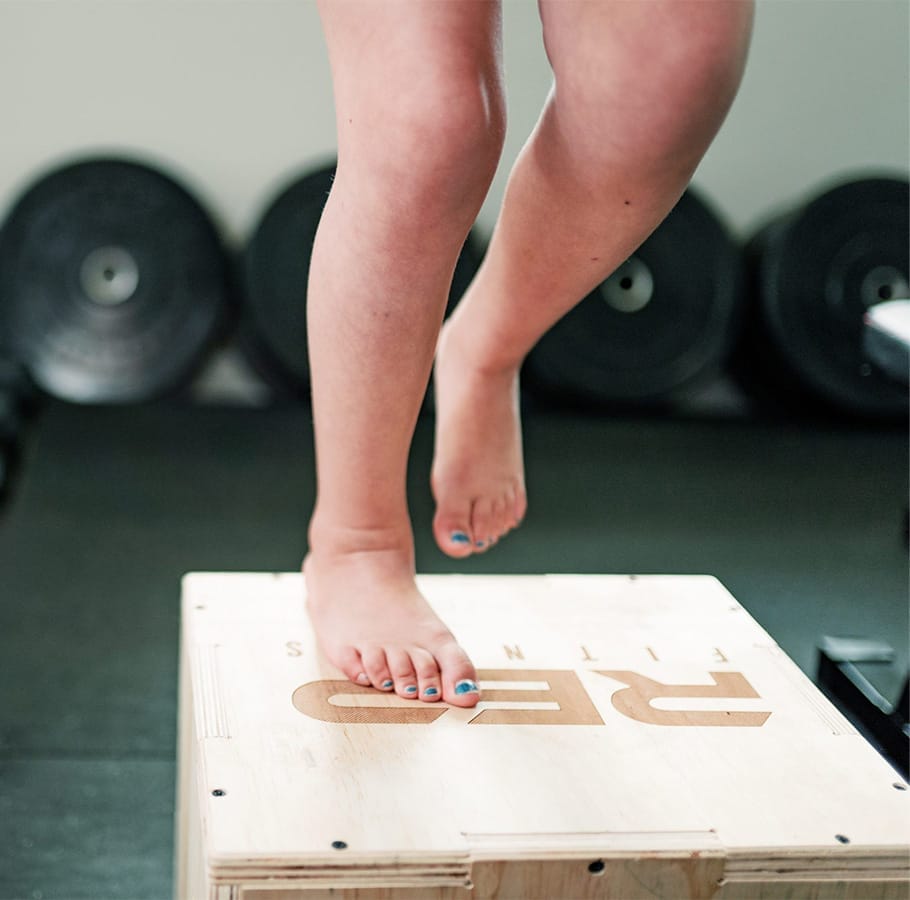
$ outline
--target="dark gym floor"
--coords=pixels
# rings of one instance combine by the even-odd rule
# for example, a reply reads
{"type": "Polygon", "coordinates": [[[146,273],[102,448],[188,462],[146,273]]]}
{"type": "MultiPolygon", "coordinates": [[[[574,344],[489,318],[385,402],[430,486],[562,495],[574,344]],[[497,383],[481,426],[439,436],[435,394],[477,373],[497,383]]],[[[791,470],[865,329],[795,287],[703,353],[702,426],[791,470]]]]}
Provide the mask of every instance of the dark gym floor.
{"type": "MultiPolygon", "coordinates": [[[[19,487],[0,517],[0,892],[1,900],[166,900],[171,891],[179,577],[188,570],[292,570],[299,566],[314,488],[309,412],[304,408],[260,410],[165,405],[123,409],[92,409],[50,404],[30,431],[19,487]]],[[[526,419],[526,450],[531,508],[525,525],[488,554],[457,565],[435,549],[430,533],[432,506],[427,486],[433,422],[422,420],[415,439],[410,490],[421,572],[713,573],[722,581],[810,676],[815,674],[814,644],[822,633],[883,638],[897,651],[896,666],[877,675],[882,690],[894,694],[908,658],[907,551],[902,528],[907,492],[907,440],[903,429],[646,418],[609,420],[537,413],[526,419]]]]}

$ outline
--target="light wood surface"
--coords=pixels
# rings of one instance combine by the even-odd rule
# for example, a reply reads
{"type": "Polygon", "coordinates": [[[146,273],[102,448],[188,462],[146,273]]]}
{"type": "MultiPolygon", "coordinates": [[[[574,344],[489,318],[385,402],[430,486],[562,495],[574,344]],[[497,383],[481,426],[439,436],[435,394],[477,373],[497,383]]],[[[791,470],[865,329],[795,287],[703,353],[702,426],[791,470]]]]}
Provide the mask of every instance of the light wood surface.
{"type": "Polygon", "coordinates": [[[183,900],[407,900],[683,897],[895,900],[909,896],[910,793],[903,782],[720,583],[708,576],[418,576],[423,592],[458,637],[479,668],[483,700],[473,711],[423,704],[351,684],[319,654],[306,616],[304,579],[298,574],[193,573],[183,580],[183,603],[177,896],[183,900]]]}

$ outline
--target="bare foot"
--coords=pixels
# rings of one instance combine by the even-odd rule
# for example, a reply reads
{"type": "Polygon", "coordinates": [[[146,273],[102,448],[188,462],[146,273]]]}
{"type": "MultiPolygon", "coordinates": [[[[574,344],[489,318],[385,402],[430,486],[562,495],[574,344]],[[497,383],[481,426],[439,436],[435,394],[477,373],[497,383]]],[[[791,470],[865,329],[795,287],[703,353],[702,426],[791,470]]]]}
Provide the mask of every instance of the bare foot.
{"type": "Polygon", "coordinates": [[[473,707],[480,699],[475,668],[450,631],[436,615],[415,584],[412,540],[409,527],[379,531],[310,526],[310,549],[303,566],[307,589],[307,609],[322,651],[352,682],[396,693],[403,698],[432,702],[442,699],[456,706],[473,707]]]}
{"type": "Polygon", "coordinates": [[[448,555],[458,558],[487,549],[522,520],[527,506],[524,477],[519,400],[518,370],[494,371],[479,369],[461,347],[447,322],[440,333],[434,369],[434,394],[436,410],[435,451],[430,484],[437,504],[433,527],[437,544],[448,555]]]}

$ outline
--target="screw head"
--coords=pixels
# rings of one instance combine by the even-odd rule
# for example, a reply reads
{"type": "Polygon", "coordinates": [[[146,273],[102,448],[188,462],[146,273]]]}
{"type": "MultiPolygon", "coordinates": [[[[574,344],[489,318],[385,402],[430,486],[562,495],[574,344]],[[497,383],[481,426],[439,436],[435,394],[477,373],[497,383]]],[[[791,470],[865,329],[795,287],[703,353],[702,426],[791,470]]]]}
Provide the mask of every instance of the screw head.
{"type": "Polygon", "coordinates": [[[334,849],[338,850],[342,850],[348,847],[347,843],[341,840],[334,840],[331,845],[334,849]]]}
{"type": "Polygon", "coordinates": [[[221,797],[226,795],[226,791],[219,789],[215,789],[211,792],[214,797],[221,797]]]}

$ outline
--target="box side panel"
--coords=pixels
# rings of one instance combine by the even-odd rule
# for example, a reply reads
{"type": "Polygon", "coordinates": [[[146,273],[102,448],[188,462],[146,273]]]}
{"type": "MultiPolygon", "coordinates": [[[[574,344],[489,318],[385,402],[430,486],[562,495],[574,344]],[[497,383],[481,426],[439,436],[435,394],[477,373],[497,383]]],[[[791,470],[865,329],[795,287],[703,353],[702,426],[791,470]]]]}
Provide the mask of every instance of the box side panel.
{"type": "Polygon", "coordinates": [[[194,799],[193,793],[189,787],[191,777],[193,730],[192,692],[189,682],[190,674],[186,659],[187,651],[187,641],[181,633],[179,659],[179,669],[177,747],[177,793],[175,815],[175,876],[174,895],[179,900],[184,900],[189,896],[187,878],[190,831],[190,808],[194,799]]]}
{"type": "Polygon", "coordinates": [[[185,894],[178,896],[178,900],[205,900],[211,895],[212,891],[207,878],[199,803],[197,801],[189,804],[187,822],[187,829],[185,881],[185,894]]]}
{"type": "Polygon", "coordinates": [[[723,873],[724,861],[721,857],[686,856],[675,858],[587,859],[499,861],[478,864],[473,867],[474,896],[486,900],[527,900],[534,898],[570,898],[580,900],[652,900],[656,897],[678,900],[705,900],[714,896],[723,873]]]}
{"type": "MultiPolygon", "coordinates": [[[[212,890],[207,881],[202,830],[199,783],[199,770],[200,762],[194,698],[193,668],[190,662],[191,641],[189,619],[182,615],[179,681],[177,804],[175,830],[175,897],[179,900],[207,900],[212,890]]],[[[184,590],[183,605],[184,610],[188,602],[186,589],[184,590]]]]}
{"type": "Polygon", "coordinates": [[[515,860],[480,863],[474,867],[473,883],[463,888],[400,887],[396,888],[370,887],[308,890],[304,888],[269,889],[263,888],[243,889],[239,900],[653,900],[658,897],[673,900],[708,900],[716,895],[723,870],[723,860],[683,857],[674,859],[594,860],[581,859],[549,860],[515,860]]]}
{"type": "Polygon", "coordinates": [[[906,880],[896,880],[890,881],[872,880],[842,881],[831,880],[827,881],[760,881],[724,883],[713,900],[906,900],[910,894],[910,886],[906,880]]]}

